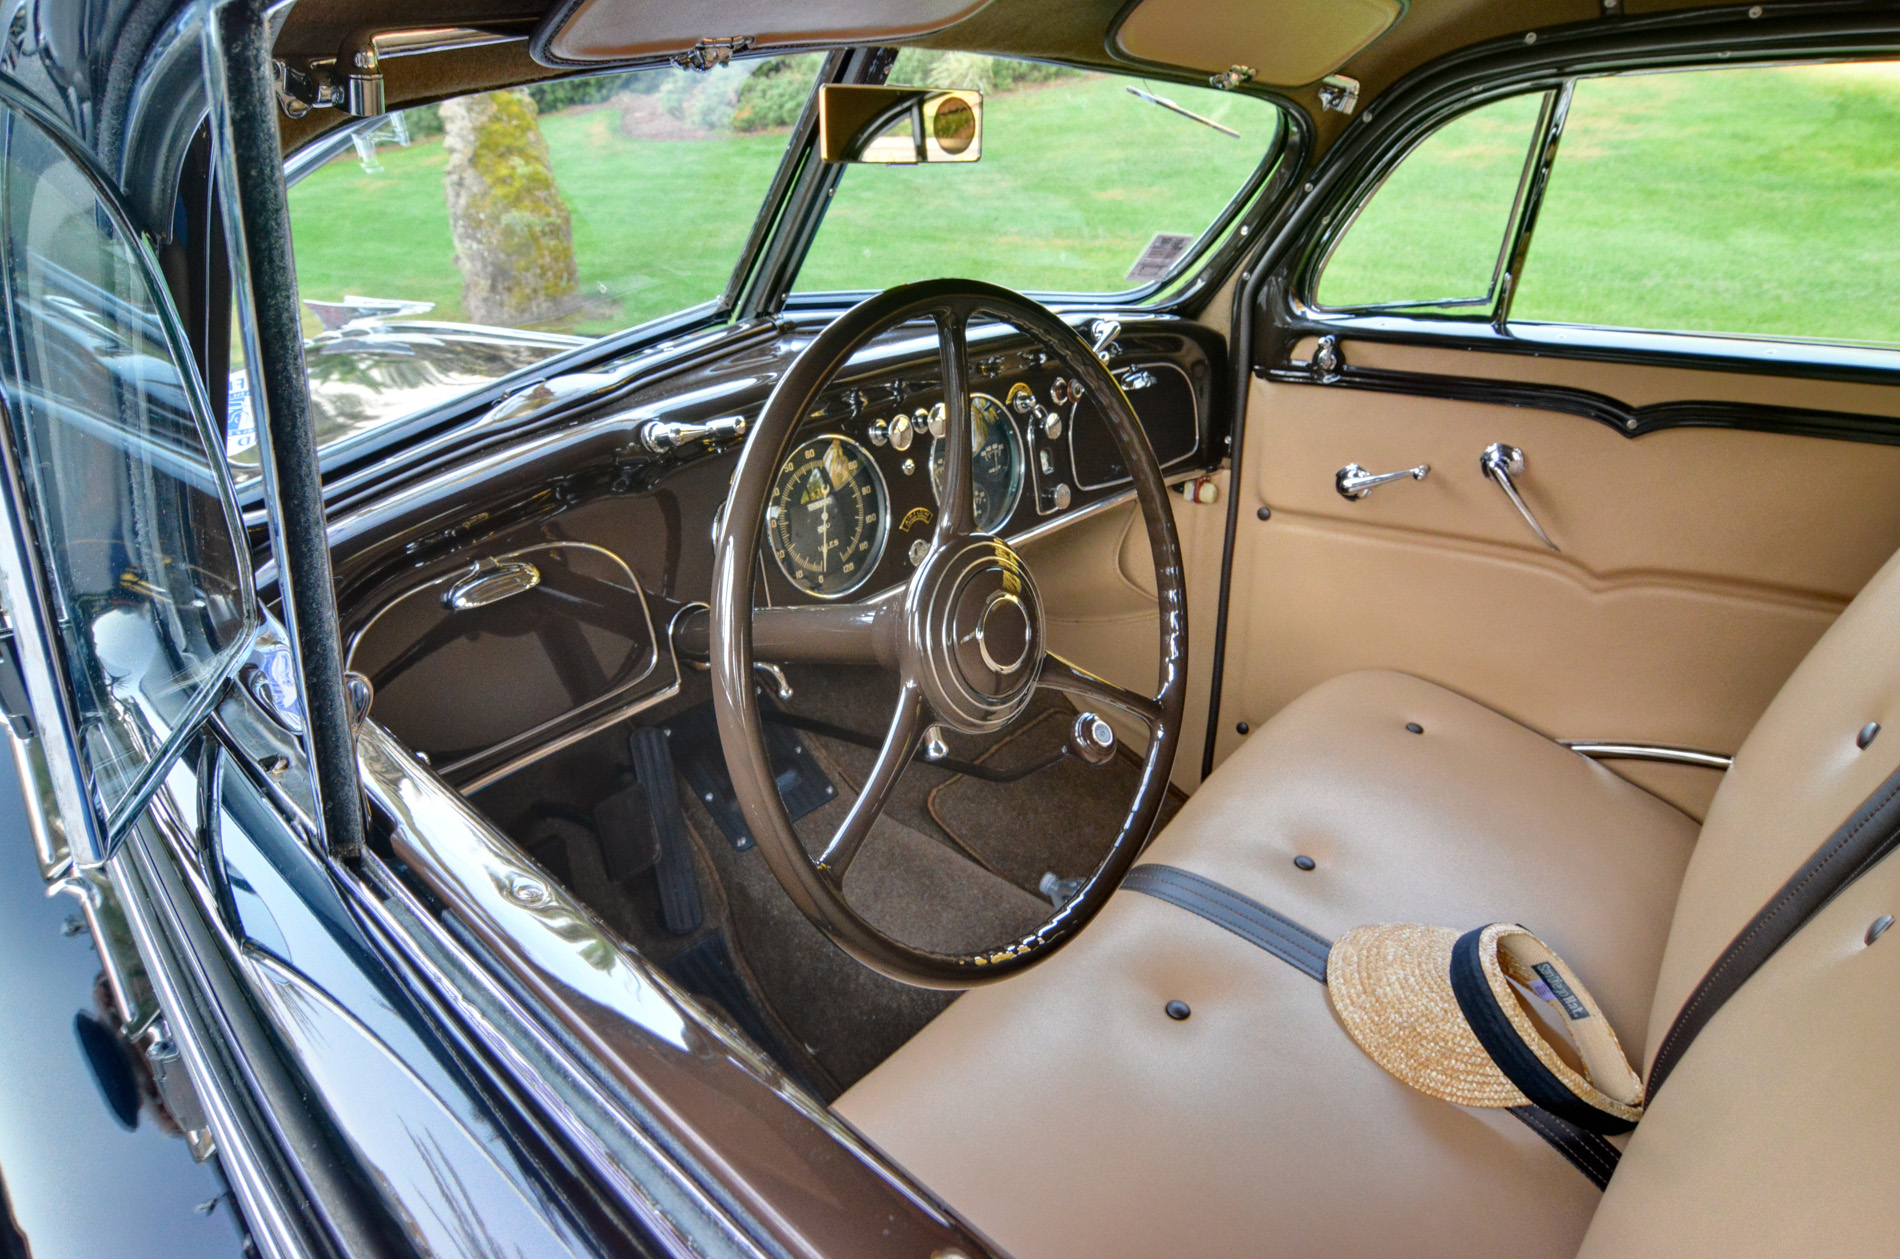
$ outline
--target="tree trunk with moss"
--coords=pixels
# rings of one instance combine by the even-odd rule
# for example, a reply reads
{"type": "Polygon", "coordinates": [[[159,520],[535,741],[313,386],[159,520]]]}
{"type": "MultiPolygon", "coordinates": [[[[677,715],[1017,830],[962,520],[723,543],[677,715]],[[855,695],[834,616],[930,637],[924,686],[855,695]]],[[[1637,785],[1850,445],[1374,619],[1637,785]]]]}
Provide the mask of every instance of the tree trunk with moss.
{"type": "Polygon", "coordinates": [[[576,303],[578,280],[570,215],[553,177],[547,144],[538,124],[536,105],[526,91],[518,89],[457,98],[441,105],[448,161],[445,179],[449,220],[463,282],[463,305],[470,321],[509,326],[547,322],[570,312],[576,303]]]}

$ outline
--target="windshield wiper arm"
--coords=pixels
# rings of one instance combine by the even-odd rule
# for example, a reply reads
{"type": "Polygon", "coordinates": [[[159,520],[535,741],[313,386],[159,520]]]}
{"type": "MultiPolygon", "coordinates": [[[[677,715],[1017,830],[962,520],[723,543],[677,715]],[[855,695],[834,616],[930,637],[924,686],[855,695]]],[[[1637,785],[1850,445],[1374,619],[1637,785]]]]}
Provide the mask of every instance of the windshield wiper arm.
{"type": "Polygon", "coordinates": [[[1187,109],[1172,100],[1133,86],[1127,86],[1126,91],[1138,98],[1164,108],[1215,130],[1232,138],[1240,138],[1240,132],[1223,124],[1187,109]]]}

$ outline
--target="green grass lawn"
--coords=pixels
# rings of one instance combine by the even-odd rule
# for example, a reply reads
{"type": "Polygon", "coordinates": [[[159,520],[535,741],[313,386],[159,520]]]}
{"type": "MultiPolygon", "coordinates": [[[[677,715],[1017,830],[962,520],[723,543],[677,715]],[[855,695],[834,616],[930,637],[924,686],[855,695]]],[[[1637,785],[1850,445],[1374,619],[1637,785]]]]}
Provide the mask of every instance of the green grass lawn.
{"type": "Polygon", "coordinates": [[[961,275],[1026,290],[1097,292],[1126,290],[1128,270],[1157,231],[1199,236],[1261,162],[1278,122],[1274,109],[1249,97],[1169,84],[1150,84],[1153,92],[1241,132],[1237,139],[1130,95],[1125,89],[1139,80],[1091,75],[995,96],[986,101],[982,160],[974,165],[855,167],[847,171],[796,286],[801,289],[882,288],[909,280],[961,275]]]}
{"type": "MultiPolygon", "coordinates": [[[[1900,69],[1888,65],[1729,70],[1588,80],[1579,84],[1513,310],[1513,318],[1629,327],[1900,343],[1900,69]]],[[[1457,124],[1414,152],[1362,216],[1321,281],[1320,295],[1328,304],[1467,296],[1475,272],[1487,281],[1497,251],[1500,189],[1513,186],[1530,125],[1522,102],[1503,102],[1457,124]]]]}
{"type": "MultiPolygon", "coordinates": [[[[1211,221],[1263,155],[1277,120],[1273,109],[1256,100],[1189,88],[1164,92],[1228,122],[1244,134],[1237,140],[1126,94],[1121,80],[1082,76],[995,95],[986,112],[985,156],[976,165],[853,169],[837,195],[802,287],[884,287],[899,280],[970,274],[1016,287],[1118,290],[1137,255],[1157,230],[1196,234],[1211,221]]],[[[612,105],[567,111],[541,119],[555,173],[570,208],[581,289],[610,298],[617,308],[571,329],[598,333],[679,310],[723,291],[786,143],[783,132],[693,140],[629,140],[619,135],[612,105]]],[[[378,151],[383,171],[367,174],[352,152],[315,171],[290,192],[301,295],[332,300],[347,293],[434,301],[438,317],[463,318],[442,182],[446,153],[436,138],[378,151]]]]}
{"type": "MultiPolygon", "coordinates": [[[[618,135],[612,106],[567,111],[541,119],[554,171],[570,208],[580,286],[587,295],[605,294],[615,305],[600,318],[561,329],[597,333],[636,323],[701,302],[722,293],[787,141],[782,133],[703,140],[629,140],[618,135]]],[[[301,296],[331,300],[350,294],[435,301],[434,317],[465,319],[444,194],[445,150],[439,137],[378,151],[382,172],[366,173],[352,152],[323,166],[290,190],[291,213],[301,296]]]]}
{"type": "MultiPolygon", "coordinates": [[[[1887,67],[1813,67],[1616,78],[1580,84],[1514,312],[1521,318],[1900,343],[1900,77],[1887,67]]],[[[1239,141],[1126,94],[1129,79],[1084,75],[991,96],[981,163],[847,171],[798,286],[802,289],[868,288],[941,275],[973,276],[1024,289],[1114,290],[1154,232],[1198,233],[1244,180],[1271,138],[1272,113],[1250,98],[1161,84],[1153,89],[1241,130],[1239,141]]],[[[541,120],[571,212],[582,291],[606,299],[575,331],[597,332],[653,318],[722,292],[786,140],[782,133],[695,140],[630,140],[618,135],[613,106],[565,111],[541,120]]],[[[1321,286],[1327,300],[1373,301],[1473,295],[1462,290],[1487,283],[1533,107],[1506,101],[1419,149],[1360,221],[1321,286]]],[[[432,300],[443,317],[463,316],[442,188],[443,148],[436,139],[380,151],[384,172],[366,174],[352,156],[332,161],[291,192],[302,294],[327,299],[348,293],[432,300]]]]}

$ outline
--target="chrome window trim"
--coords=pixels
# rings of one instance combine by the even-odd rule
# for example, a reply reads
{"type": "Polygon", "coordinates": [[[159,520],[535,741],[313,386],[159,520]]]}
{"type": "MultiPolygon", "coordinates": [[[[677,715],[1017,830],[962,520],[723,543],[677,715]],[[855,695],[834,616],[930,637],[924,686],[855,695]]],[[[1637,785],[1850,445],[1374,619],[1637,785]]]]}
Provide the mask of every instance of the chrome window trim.
{"type": "Polygon", "coordinates": [[[106,810],[91,788],[77,737],[79,732],[65,660],[52,628],[59,620],[49,601],[38,522],[33,520],[14,444],[16,417],[11,401],[0,399],[7,430],[0,444],[8,544],[0,562],[11,625],[23,649],[18,654],[35,713],[57,715],[59,752],[54,751],[44,719],[35,722],[72,858],[81,867],[101,865],[148,803],[192,734],[201,726],[232,676],[246,659],[261,623],[251,558],[220,436],[212,432],[207,398],[168,286],[164,282],[150,241],[131,222],[114,184],[100,169],[92,154],[71,141],[63,125],[10,81],[0,77],[0,105],[37,128],[89,183],[99,206],[126,247],[144,284],[187,398],[233,544],[241,619],[220,663],[207,672],[199,690],[120,798],[106,810]]]}

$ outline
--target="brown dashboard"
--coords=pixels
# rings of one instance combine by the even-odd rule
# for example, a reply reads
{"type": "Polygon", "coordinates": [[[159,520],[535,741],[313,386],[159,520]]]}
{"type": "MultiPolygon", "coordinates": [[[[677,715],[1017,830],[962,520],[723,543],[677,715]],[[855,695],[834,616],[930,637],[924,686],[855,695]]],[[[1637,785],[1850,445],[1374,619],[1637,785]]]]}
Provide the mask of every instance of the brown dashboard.
{"type": "MultiPolygon", "coordinates": [[[[360,505],[332,527],[349,666],[372,679],[375,717],[465,791],[475,789],[544,755],[649,709],[654,719],[705,698],[705,677],[677,657],[669,629],[710,591],[711,533],[737,459],[739,439],[810,332],[791,329],[640,381],[608,400],[498,443],[469,437],[466,454],[360,505]]],[[[768,513],[760,551],[764,598],[777,605],[867,595],[905,581],[937,508],[932,456],[946,428],[934,340],[898,332],[863,352],[804,419],[768,513]]],[[[972,336],[972,426],[977,442],[980,525],[1011,539],[1039,536],[1125,497],[1129,479],[1093,400],[1021,336],[1000,328],[972,336]]],[[[1215,467],[1223,343],[1207,329],[1177,320],[1130,322],[1107,352],[1166,474],[1175,480],[1215,467]]]]}

